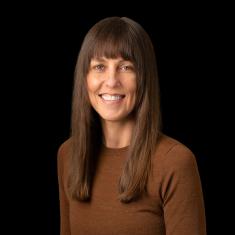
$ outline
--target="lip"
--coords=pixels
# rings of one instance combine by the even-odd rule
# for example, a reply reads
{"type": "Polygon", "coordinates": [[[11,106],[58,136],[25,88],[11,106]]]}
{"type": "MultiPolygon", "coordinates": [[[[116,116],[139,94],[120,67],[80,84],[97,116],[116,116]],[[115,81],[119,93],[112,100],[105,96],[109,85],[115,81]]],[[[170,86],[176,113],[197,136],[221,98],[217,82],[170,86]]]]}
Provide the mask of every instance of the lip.
{"type": "MultiPolygon", "coordinates": [[[[101,95],[106,94],[108,93],[104,93],[102,94],[99,95],[99,96],[101,100],[104,104],[108,104],[117,105],[121,104],[125,98],[125,95],[117,94],[112,94],[115,95],[119,95],[123,96],[122,99],[118,100],[105,100],[101,97],[103,96],[101,95]]],[[[110,93],[109,95],[111,95],[110,93]]]]}
{"type": "Polygon", "coordinates": [[[116,94],[104,93],[100,93],[99,95],[101,98],[102,95],[106,95],[117,96],[121,96],[125,97],[125,95],[124,94],[120,94],[114,93],[116,94]]]}

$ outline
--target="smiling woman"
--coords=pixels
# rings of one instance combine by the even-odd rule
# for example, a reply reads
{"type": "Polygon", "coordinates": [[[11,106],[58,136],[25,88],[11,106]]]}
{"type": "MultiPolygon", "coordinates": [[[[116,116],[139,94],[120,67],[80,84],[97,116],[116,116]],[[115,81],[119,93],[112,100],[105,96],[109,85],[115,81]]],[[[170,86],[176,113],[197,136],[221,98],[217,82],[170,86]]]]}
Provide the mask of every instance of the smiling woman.
{"type": "MultiPolygon", "coordinates": [[[[106,127],[110,121],[116,121],[115,124],[116,126],[119,121],[119,125],[124,124],[127,120],[135,105],[136,95],[136,74],[132,62],[124,60],[121,58],[112,59],[106,58],[100,59],[91,59],[91,65],[89,71],[87,75],[87,88],[90,101],[92,106],[100,116],[101,123],[104,129],[109,129],[106,127]]],[[[108,140],[106,140],[106,145],[111,147],[116,143],[108,143],[108,140]]],[[[113,146],[115,147],[120,147],[122,146],[113,146]]]]}
{"type": "Polygon", "coordinates": [[[58,148],[58,173],[60,200],[61,235],[95,235],[127,235],[131,234],[140,235],[175,235],[190,234],[205,235],[206,231],[203,196],[199,174],[195,157],[187,147],[178,141],[163,134],[160,127],[160,106],[158,76],[154,48],[148,35],[138,23],[128,18],[111,17],[102,20],[93,26],[85,37],[78,57],[74,79],[71,121],[71,136],[58,148]]]}

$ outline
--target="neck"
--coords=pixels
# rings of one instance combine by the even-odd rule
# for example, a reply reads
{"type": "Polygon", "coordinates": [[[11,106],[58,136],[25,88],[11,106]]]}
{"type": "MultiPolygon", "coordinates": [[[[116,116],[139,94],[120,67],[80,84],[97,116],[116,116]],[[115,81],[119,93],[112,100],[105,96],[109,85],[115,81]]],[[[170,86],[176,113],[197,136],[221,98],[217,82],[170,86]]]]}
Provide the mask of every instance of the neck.
{"type": "Polygon", "coordinates": [[[121,148],[130,145],[132,133],[134,126],[134,120],[130,120],[126,122],[122,123],[120,122],[116,122],[103,120],[101,121],[102,125],[102,128],[104,137],[103,141],[106,147],[115,148],[121,148]]]}

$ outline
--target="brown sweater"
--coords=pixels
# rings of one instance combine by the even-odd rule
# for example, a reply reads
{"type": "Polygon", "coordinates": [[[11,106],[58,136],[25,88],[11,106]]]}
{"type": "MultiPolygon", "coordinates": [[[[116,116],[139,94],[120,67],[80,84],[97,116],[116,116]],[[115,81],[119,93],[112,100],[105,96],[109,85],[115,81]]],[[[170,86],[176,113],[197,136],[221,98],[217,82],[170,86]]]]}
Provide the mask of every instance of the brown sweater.
{"type": "Polygon", "coordinates": [[[205,235],[206,231],[204,205],[200,179],[195,158],[191,151],[185,146],[177,141],[167,136],[163,136],[160,141],[153,159],[153,172],[150,176],[147,188],[148,190],[148,195],[137,201],[127,204],[121,203],[117,198],[118,194],[117,185],[125,159],[127,153],[128,147],[116,149],[103,146],[93,186],[92,198],[91,202],[80,202],[70,199],[66,188],[67,176],[68,150],[70,147],[70,141],[68,140],[61,145],[58,151],[58,172],[60,200],[60,219],[61,217],[60,232],[61,235],[205,235]]]}

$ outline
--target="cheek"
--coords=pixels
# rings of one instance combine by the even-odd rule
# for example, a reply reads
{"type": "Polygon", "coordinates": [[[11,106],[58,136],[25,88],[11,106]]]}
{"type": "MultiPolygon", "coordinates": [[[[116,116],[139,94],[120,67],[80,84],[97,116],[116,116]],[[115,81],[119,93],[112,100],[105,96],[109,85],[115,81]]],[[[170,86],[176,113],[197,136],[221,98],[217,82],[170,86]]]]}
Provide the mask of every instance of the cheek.
{"type": "Polygon", "coordinates": [[[137,78],[133,79],[131,84],[130,85],[130,90],[132,98],[132,101],[131,102],[134,107],[136,103],[137,91],[137,84],[136,79],[137,78]]]}
{"type": "Polygon", "coordinates": [[[94,92],[98,89],[99,86],[98,81],[98,80],[89,76],[87,76],[87,89],[89,93],[94,92]]]}
{"type": "Polygon", "coordinates": [[[136,93],[137,87],[136,80],[134,77],[132,80],[131,79],[127,85],[126,83],[126,87],[128,87],[128,89],[130,93],[130,94],[135,95],[136,93]]]}

